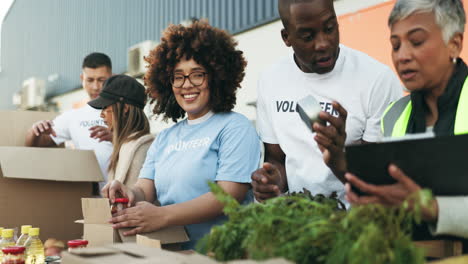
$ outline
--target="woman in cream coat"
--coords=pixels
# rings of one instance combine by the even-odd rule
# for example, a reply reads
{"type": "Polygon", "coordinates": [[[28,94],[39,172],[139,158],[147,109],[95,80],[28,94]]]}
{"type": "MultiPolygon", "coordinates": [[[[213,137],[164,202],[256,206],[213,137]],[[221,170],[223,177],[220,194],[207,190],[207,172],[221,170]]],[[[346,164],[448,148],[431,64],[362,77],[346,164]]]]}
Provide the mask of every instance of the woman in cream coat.
{"type": "Polygon", "coordinates": [[[98,98],[87,103],[97,109],[102,109],[101,116],[113,134],[113,151],[109,163],[108,183],[116,179],[127,186],[133,186],[137,179],[148,150],[154,138],[150,133],[149,121],[143,111],[146,101],[145,87],[133,78],[125,75],[115,75],[108,79],[104,85],[103,89],[98,98]]]}

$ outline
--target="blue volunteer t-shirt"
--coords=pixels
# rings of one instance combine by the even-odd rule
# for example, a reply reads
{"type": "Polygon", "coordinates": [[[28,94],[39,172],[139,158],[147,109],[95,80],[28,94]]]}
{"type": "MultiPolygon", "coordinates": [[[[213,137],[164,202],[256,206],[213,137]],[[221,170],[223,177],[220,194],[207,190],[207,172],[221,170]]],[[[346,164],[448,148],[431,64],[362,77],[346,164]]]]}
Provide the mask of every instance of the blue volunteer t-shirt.
{"type": "MultiPolygon", "coordinates": [[[[251,173],[258,168],[260,157],[260,143],[257,133],[248,119],[242,115],[234,112],[216,113],[203,122],[195,124],[189,124],[186,119],[161,132],[150,147],[139,177],[154,180],[158,199],[162,206],[186,202],[202,195],[210,191],[207,181],[228,181],[242,183],[251,183],[251,173]]],[[[198,240],[208,233],[213,225],[221,223],[226,217],[220,216],[213,220],[199,224],[194,224],[186,226],[191,241],[184,248],[193,248],[198,240]]],[[[249,202],[254,199],[250,190],[244,201],[249,202]]]]}

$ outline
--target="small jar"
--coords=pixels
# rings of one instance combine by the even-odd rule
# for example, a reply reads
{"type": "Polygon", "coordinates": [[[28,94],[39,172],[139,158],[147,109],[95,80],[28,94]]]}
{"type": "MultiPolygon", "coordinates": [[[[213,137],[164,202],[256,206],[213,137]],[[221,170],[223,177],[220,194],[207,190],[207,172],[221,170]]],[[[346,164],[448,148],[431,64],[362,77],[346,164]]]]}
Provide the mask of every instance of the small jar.
{"type": "Polygon", "coordinates": [[[78,249],[82,248],[86,248],[88,244],[88,242],[87,240],[83,240],[79,239],[80,240],[71,240],[67,242],[68,248],[68,252],[73,252],[77,250],[78,249]]]}
{"type": "Polygon", "coordinates": [[[81,240],[82,242],[82,248],[86,248],[88,244],[88,241],[86,240],[81,240]]]}
{"type": "Polygon", "coordinates": [[[2,249],[3,255],[3,259],[1,263],[4,264],[25,264],[25,258],[24,254],[25,250],[25,247],[21,246],[11,246],[2,249]]]}
{"type": "Polygon", "coordinates": [[[128,204],[129,200],[128,198],[116,198],[114,203],[112,205],[111,209],[111,213],[112,215],[118,212],[127,208],[128,208],[128,204]]]}

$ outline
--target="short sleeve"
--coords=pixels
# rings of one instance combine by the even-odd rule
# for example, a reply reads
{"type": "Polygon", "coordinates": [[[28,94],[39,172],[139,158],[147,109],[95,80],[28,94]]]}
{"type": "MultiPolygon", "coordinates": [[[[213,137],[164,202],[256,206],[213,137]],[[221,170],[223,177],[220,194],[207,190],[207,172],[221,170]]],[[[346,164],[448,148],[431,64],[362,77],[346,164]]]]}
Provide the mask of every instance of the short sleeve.
{"type": "Polygon", "coordinates": [[[231,122],[229,126],[227,127],[220,133],[219,140],[218,169],[216,174],[215,181],[227,181],[243,183],[251,183],[251,173],[258,168],[260,160],[260,141],[256,132],[251,123],[245,117],[244,120],[231,122]]]}
{"type": "Polygon", "coordinates": [[[155,176],[155,164],[157,156],[156,154],[157,148],[159,144],[159,140],[160,136],[158,136],[152,143],[147,152],[145,160],[142,166],[139,174],[139,178],[154,180],[155,176]]]}
{"type": "Polygon", "coordinates": [[[279,144],[278,140],[274,132],[272,124],[271,115],[271,108],[269,108],[266,101],[265,94],[263,94],[264,84],[262,80],[259,79],[257,92],[258,96],[257,103],[257,118],[256,123],[258,132],[261,140],[266,143],[273,144],[279,144]]]}
{"type": "Polygon", "coordinates": [[[365,130],[363,136],[363,140],[369,142],[375,142],[382,138],[380,123],[382,117],[389,104],[397,100],[403,96],[403,87],[395,74],[390,69],[386,67],[384,71],[379,75],[371,89],[371,92],[369,96],[365,130]]]}
{"type": "Polygon", "coordinates": [[[54,142],[58,145],[66,141],[71,140],[70,127],[70,122],[73,117],[73,115],[74,111],[72,110],[67,112],[66,112],[56,117],[53,121],[53,127],[55,131],[57,136],[56,137],[52,136],[51,137],[54,142]]]}

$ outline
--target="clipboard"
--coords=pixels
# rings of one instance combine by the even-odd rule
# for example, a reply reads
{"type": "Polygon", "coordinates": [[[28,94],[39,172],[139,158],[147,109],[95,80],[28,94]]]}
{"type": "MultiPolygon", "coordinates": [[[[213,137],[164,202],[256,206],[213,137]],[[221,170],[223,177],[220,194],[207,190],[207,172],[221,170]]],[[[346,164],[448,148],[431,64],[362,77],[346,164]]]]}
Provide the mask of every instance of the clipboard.
{"type": "Polygon", "coordinates": [[[348,171],[356,175],[365,182],[377,185],[393,184],[396,181],[388,174],[388,166],[392,163],[396,165],[409,177],[422,187],[431,189],[434,195],[448,195],[453,196],[468,195],[468,134],[455,136],[445,136],[421,139],[414,139],[349,146],[346,147],[346,154],[348,171]]]}

